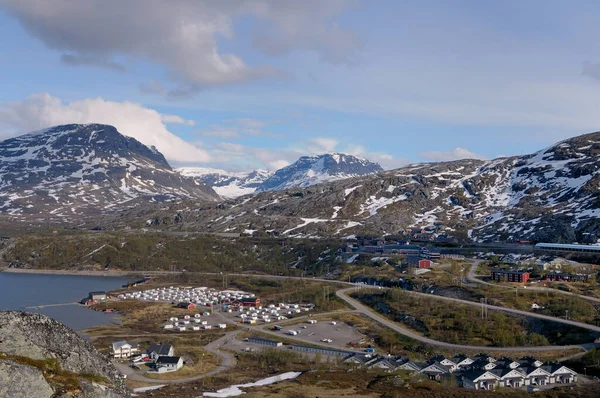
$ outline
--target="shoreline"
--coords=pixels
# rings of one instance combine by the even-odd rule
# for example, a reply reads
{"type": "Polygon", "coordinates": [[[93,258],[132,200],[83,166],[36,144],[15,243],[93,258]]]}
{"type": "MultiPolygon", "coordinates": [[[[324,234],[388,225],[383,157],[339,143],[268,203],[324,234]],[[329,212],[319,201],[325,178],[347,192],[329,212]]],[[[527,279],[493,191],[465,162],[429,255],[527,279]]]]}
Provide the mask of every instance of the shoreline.
{"type": "Polygon", "coordinates": [[[6,268],[2,268],[0,272],[6,273],[27,274],[58,275],[90,276],[113,277],[135,276],[154,275],[163,275],[178,274],[182,272],[158,271],[126,271],[110,270],[106,271],[76,270],[59,270],[37,269],[6,268]]]}

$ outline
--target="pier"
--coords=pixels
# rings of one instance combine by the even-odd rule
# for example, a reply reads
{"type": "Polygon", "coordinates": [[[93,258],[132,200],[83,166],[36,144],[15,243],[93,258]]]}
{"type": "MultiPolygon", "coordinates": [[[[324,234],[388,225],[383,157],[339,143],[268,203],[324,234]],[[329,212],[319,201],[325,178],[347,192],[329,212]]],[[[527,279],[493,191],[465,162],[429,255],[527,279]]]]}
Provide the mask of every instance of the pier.
{"type": "Polygon", "coordinates": [[[28,306],[24,308],[26,309],[41,309],[49,307],[67,306],[70,305],[80,305],[80,303],[78,302],[70,302],[66,303],[47,304],[35,306],[28,306]]]}

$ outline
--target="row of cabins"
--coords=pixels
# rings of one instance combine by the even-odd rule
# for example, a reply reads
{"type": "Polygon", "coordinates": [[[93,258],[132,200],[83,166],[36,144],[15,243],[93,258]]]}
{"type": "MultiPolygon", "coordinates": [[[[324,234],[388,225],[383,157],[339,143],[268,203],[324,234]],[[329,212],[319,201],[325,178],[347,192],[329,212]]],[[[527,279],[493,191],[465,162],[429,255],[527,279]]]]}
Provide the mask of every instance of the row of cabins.
{"type": "MultiPolygon", "coordinates": [[[[492,279],[501,282],[509,282],[526,283],[530,278],[530,273],[526,271],[514,270],[492,270],[492,279]]],[[[590,276],[586,274],[553,273],[549,273],[544,276],[544,280],[549,281],[585,282],[588,282],[590,276]]]]}
{"type": "Polygon", "coordinates": [[[276,305],[272,304],[265,308],[257,307],[251,309],[245,310],[241,307],[238,308],[240,313],[236,316],[240,318],[243,323],[251,324],[255,324],[259,322],[268,323],[274,321],[287,320],[289,315],[290,316],[310,311],[315,307],[311,304],[290,304],[280,303],[276,305]]]}
{"type": "Polygon", "coordinates": [[[359,354],[352,354],[344,359],[345,363],[357,365],[371,369],[379,369],[387,371],[399,371],[418,372],[425,375],[432,380],[440,380],[444,377],[456,377],[464,388],[480,390],[490,390],[500,387],[510,387],[517,388],[529,386],[541,386],[557,384],[577,383],[577,372],[555,362],[549,362],[543,363],[531,357],[525,357],[516,361],[509,358],[502,358],[498,360],[483,354],[470,358],[464,355],[458,355],[452,358],[437,356],[422,364],[413,361],[405,357],[387,357],[379,355],[359,354]]]}
{"type": "Polygon", "coordinates": [[[242,301],[247,300],[250,302],[257,300],[254,294],[241,291],[226,290],[222,291],[205,287],[171,287],[166,287],[122,294],[116,297],[120,299],[133,299],[153,301],[186,302],[194,305],[209,306],[224,302],[242,301]]]}

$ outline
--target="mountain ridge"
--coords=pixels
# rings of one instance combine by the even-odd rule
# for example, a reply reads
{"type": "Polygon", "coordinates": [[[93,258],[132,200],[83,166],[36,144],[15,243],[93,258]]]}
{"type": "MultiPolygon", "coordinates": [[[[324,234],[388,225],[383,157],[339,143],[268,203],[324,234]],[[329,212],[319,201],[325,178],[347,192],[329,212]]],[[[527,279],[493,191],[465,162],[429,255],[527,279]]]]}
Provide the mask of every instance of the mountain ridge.
{"type": "Polygon", "coordinates": [[[184,223],[173,223],[169,210],[153,212],[161,228],[178,229],[199,229],[209,232],[263,233],[288,237],[345,237],[359,234],[386,235],[429,226],[440,234],[454,235],[464,241],[486,242],[525,239],[552,242],[596,243],[600,237],[600,133],[591,133],[564,140],[532,154],[500,158],[488,161],[467,159],[447,162],[414,164],[402,168],[300,188],[262,192],[251,198],[224,202],[217,206],[188,207],[177,205],[184,223]]]}
{"type": "Polygon", "coordinates": [[[321,183],[371,174],[383,171],[383,169],[379,164],[351,155],[340,153],[329,153],[320,155],[302,156],[294,163],[278,170],[257,189],[257,192],[271,191],[287,189],[300,187],[301,188],[321,183]]]}
{"type": "Polygon", "coordinates": [[[259,169],[247,172],[229,172],[219,169],[196,167],[182,167],[175,170],[187,177],[193,178],[193,179],[209,186],[222,197],[227,198],[235,198],[254,193],[261,184],[273,174],[273,172],[259,169]]]}

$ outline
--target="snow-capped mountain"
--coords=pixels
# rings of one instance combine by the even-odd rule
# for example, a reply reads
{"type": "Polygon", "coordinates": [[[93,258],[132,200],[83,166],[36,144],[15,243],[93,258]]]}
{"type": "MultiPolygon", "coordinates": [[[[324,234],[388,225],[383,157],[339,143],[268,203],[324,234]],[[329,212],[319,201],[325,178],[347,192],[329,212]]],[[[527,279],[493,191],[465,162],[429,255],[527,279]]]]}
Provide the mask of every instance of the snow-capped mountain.
{"type": "Polygon", "coordinates": [[[262,170],[256,170],[248,172],[233,173],[217,169],[194,167],[182,167],[175,170],[185,176],[190,177],[213,188],[219,195],[225,198],[235,198],[245,195],[254,193],[259,186],[273,174],[273,172],[262,170]]]}
{"type": "MultiPolygon", "coordinates": [[[[448,234],[462,239],[483,242],[523,239],[551,242],[563,242],[596,243],[600,237],[600,133],[592,133],[566,140],[530,155],[502,158],[490,161],[472,160],[419,164],[366,176],[350,178],[309,187],[261,193],[251,198],[229,202],[197,212],[195,208],[177,209],[186,221],[186,227],[210,232],[266,233],[290,237],[341,237],[362,234],[380,235],[395,234],[426,227],[438,234],[448,234]]],[[[171,222],[175,209],[168,208],[152,213],[166,228],[171,222]]]]}
{"type": "Polygon", "coordinates": [[[154,201],[176,198],[190,198],[214,201],[219,199],[212,189],[189,178],[184,177],[172,170],[162,154],[153,147],[148,147],[133,138],[124,136],[112,126],[99,124],[72,124],[53,127],[0,142],[0,212],[15,215],[24,214],[42,217],[59,216],[66,217],[122,207],[136,199],[143,198],[154,201]]]}
{"type": "Polygon", "coordinates": [[[280,190],[301,187],[306,187],[325,182],[333,181],[376,173],[384,170],[379,164],[350,155],[339,153],[334,153],[315,156],[304,156],[298,159],[295,163],[278,170],[257,189],[257,192],[280,190]]]}

